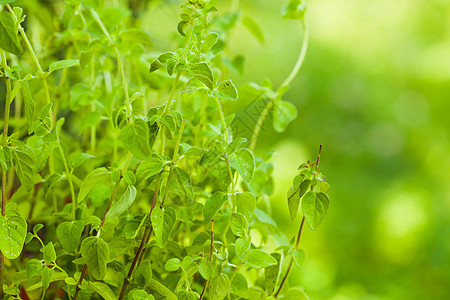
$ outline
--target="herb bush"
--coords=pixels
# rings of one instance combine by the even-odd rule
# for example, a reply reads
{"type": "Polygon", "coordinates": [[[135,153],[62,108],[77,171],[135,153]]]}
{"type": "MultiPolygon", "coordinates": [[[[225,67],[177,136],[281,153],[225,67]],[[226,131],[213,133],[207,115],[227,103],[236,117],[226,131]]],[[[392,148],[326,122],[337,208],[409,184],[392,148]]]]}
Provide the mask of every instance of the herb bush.
{"type": "Polygon", "coordinates": [[[304,20],[305,7],[299,0],[290,2],[283,10],[283,18],[297,19],[305,31],[304,40],[297,63],[284,83],[274,90],[269,82],[243,84],[239,91],[227,76],[230,70],[242,71],[243,57],[226,57],[227,39],[237,22],[242,22],[259,41],[263,36],[257,24],[247,17],[242,18],[235,0],[232,12],[220,13],[208,0],[190,0],[182,4],[177,32],[180,48],[165,52],[155,46],[149,35],[139,28],[139,16],[146,7],[145,1],[132,1],[120,7],[111,7],[98,0],[51,2],[0,0],[1,102],[4,108],[3,130],[0,158],[2,173],[2,204],[0,230],[2,299],[219,299],[308,298],[301,289],[286,285],[291,267],[301,268],[306,256],[298,245],[305,223],[313,230],[318,227],[327,211],[330,200],[326,194],[329,188],[318,168],[320,155],[312,162],[302,164],[287,195],[288,206],[293,220],[301,206],[302,216],[298,233],[291,241],[278,230],[275,220],[271,219],[269,197],[273,190],[271,155],[255,156],[253,152],[259,132],[267,117],[271,115],[274,129],[281,133],[298,114],[294,105],[282,99],[305,56],[308,35],[304,20]],[[251,137],[241,137],[232,130],[235,114],[225,115],[222,108],[232,101],[240,101],[242,96],[266,103],[251,137]]]}

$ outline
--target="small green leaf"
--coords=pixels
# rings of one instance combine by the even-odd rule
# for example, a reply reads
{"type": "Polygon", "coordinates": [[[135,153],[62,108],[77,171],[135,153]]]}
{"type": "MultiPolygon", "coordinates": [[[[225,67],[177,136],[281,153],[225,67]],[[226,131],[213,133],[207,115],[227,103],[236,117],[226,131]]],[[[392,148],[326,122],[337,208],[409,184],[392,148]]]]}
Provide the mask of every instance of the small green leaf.
{"type": "Polygon", "coordinates": [[[235,243],[235,249],[237,256],[241,259],[243,259],[244,258],[246,253],[250,250],[251,246],[251,237],[244,237],[246,238],[241,237],[237,239],[235,243]]]}
{"type": "Polygon", "coordinates": [[[118,298],[117,297],[111,288],[106,283],[93,281],[89,281],[87,287],[92,290],[99,294],[103,299],[108,300],[115,300],[118,298]]]}
{"type": "Polygon", "coordinates": [[[231,217],[230,223],[230,227],[233,233],[238,236],[242,237],[243,236],[247,236],[248,228],[248,222],[244,215],[240,213],[233,213],[231,217]]]}
{"type": "Polygon", "coordinates": [[[139,29],[133,28],[131,29],[127,29],[123,30],[119,33],[119,37],[125,45],[126,44],[142,44],[150,46],[154,45],[149,35],[145,32],[139,29]]]}
{"type": "Polygon", "coordinates": [[[228,276],[226,274],[222,273],[217,277],[212,280],[211,279],[209,299],[214,300],[220,300],[224,299],[228,292],[229,280],[228,276]]]}
{"type": "Polygon", "coordinates": [[[130,207],[134,201],[136,197],[137,191],[135,187],[133,186],[128,186],[125,192],[120,199],[116,201],[112,204],[110,209],[106,215],[106,218],[113,218],[120,215],[122,213],[130,207]]]}
{"type": "Polygon", "coordinates": [[[137,215],[127,222],[123,229],[124,234],[127,239],[131,239],[136,237],[139,230],[143,225],[147,218],[143,215],[137,215]]]}
{"type": "Polygon", "coordinates": [[[82,233],[84,229],[84,223],[78,220],[71,222],[67,221],[60,224],[57,228],[56,233],[59,241],[64,250],[70,253],[74,253],[76,250],[80,240],[82,233]]]}
{"type": "Polygon", "coordinates": [[[274,287],[275,289],[279,277],[280,269],[281,254],[275,252],[275,253],[270,254],[277,260],[277,264],[266,267],[264,271],[264,276],[266,287],[266,291],[270,294],[274,291],[274,287]]]}
{"type": "Polygon", "coordinates": [[[149,285],[152,278],[152,270],[150,262],[148,260],[144,260],[146,261],[141,262],[135,271],[133,275],[134,279],[135,279],[139,286],[145,287],[149,285]]]}
{"type": "Polygon", "coordinates": [[[148,295],[146,291],[141,289],[132,289],[128,294],[127,300],[153,300],[155,299],[153,295],[148,295]]]}
{"type": "Polygon", "coordinates": [[[160,207],[155,207],[151,214],[151,220],[152,224],[159,247],[164,247],[169,239],[174,225],[176,221],[176,211],[171,207],[164,210],[164,212],[160,207]]]}
{"type": "Polygon", "coordinates": [[[203,261],[199,266],[199,272],[201,275],[205,280],[209,280],[211,277],[212,272],[211,263],[208,261],[203,261]]]}
{"type": "Polygon", "coordinates": [[[177,179],[178,181],[181,186],[186,194],[189,200],[193,200],[194,199],[194,195],[193,186],[192,186],[190,177],[185,171],[180,168],[177,167],[175,170],[176,170],[175,175],[176,173],[177,179]]]}
{"type": "Polygon", "coordinates": [[[64,60],[56,61],[50,64],[49,69],[49,71],[50,73],[54,71],[66,68],[77,66],[79,66],[79,60],[75,59],[66,59],[64,60]]]}
{"type": "MultiPolygon", "coordinates": [[[[311,181],[306,179],[306,180],[301,181],[300,185],[296,188],[295,185],[290,188],[288,192],[288,205],[290,213],[292,220],[294,220],[298,212],[299,202],[300,204],[300,198],[307,192],[310,187],[310,185],[311,181]]],[[[303,178],[303,176],[299,175],[296,178],[300,177],[303,178]]]]}
{"type": "Polygon", "coordinates": [[[189,69],[192,75],[203,83],[207,87],[212,90],[214,81],[213,74],[210,67],[207,63],[203,62],[199,62],[201,63],[196,63],[191,65],[189,69]]]}
{"type": "Polygon", "coordinates": [[[52,188],[62,177],[62,175],[55,173],[56,174],[52,174],[49,178],[47,178],[44,184],[44,199],[46,199],[49,191],[51,187],[52,188]]]}
{"type": "Polygon", "coordinates": [[[310,191],[303,196],[302,201],[302,210],[307,222],[311,229],[311,230],[315,230],[320,224],[324,217],[327,212],[329,205],[330,201],[329,197],[325,194],[320,192],[318,193],[310,191]]]}
{"type": "Polygon", "coordinates": [[[105,277],[106,273],[106,267],[107,261],[109,257],[109,250],[108,246],[104,240],[100,238],[95,236],[91,236],[83,240],[80,251],[81,255],[85,262],[89,270],[89,271],[96,280],[101,280],[105,277]]]}
{"type": "Polygon", "coordinates": [[[31,126],[33,122],[35,110],[35,102],[30,92],[28,81],[22,80],[20,81],[25,107],[25,113],[27,121],[29,127],[32,127],[31,126]]]}
{"type": "Polygon", "coordinates": [[[287,126],[294,120],[297,118],[297,110],[295,106],[291,103],[286,101],[280,100],[275,105],[273,111],[273,125],[274,129],[278,132],[282,132],[286,130],[287,126]]]}
{"type": "Polygon", "coordinates": [[[229,160],[230,166],[234,168],[240,174],[244,181],[249,182],[252,180],[255,168],[255,159],[253,154],[250,150],[245,148],[237,149],[233,154],[230,155],[229,160]]]}
{"type": "Polygon", "coordinates": [[[26,269],[27,275],[29,279],[37,275],[42,271],[43,267],[42,261],[38,259],[34,258],[28,261],[26,265],[26,269]]]}
{"type": "Polygon", "coordinates": [[[41,279],[42,285],[45,291],[49,287],[54,271],[54,270],[47,267],[45,267],[42,272],[42,276],[41,279]]]}
{"type": "Polygon", "coordinates": [[[266,252],[263,251],[258,249],[252,249],[247,256],[247,264],[252,267],[258,269],[264,268],[272,265],[276,265],[277,264],[277,260],[272,256],[266,252]]]}
{"type": "Polygon", "coordinates": [[[297,267],[300,269],[302,268],[306,258],[306,254],[305,254],[304,250],[300,249],[294,249],[293,253],[292,254],[294,261],[297,267]]]}
{"type": "Polygon", "coordinates": [[[200,47],[200,51],[203,53],[208,53],[213,45],[218,41],[219,36],[220,35],[214,32],[212,32],[208,34],[202,43],[200,47]]]}
{"type": "Polygon", "coordinates": [[[80,191],[78,197],[78,203],[81,203],[86,197],[95,185],[99,183],[108,179],[109,177],[109,172],[105,169],[107,168],[97,168],[88,174],[82,184],[80,188],[80,191]]]}
{"type": "Polygon", "coordinates": [[[11,150],[9,147],[5,146],[0,146],[0,162],[1,168],[7,171],[11,168],[12,161],[12,157],[11,150]]]}
{"type": "Polygon", "coordinates": [[[230,79],[229,79],[220,83],[218,87],[217,86],[217,91],[220,97],[231,100],[236,100],[238,97],[238,93],[236,88],[233,83],[230,79]]]}
{"type": "Polygon", "coordinates": [[[142,160],[145,160],[151,156],[151,151],[149,143],[150,139],[149,134],[149,129],[147,124],[144,120],[140,119],[136,119],[133,123],[123,126],[120,137],[122,142],[126,149],[132,153],[136,157],[142,160]]]}
{"type": "Polygon", "coordinates": [[[18,25],[14,19],[13,15],[9,11],[3,10],[0,14],[0,48],[8,52],[19,55],[23,52],[22,48],[19,42],[18,33],[18,25]]]}
{"type": "Polygon", "coordinates": [[[50,242],[44,246],[43,251],[44,260],[46,263],[50,263],[56,261],[56,253],[52,242],[50,242]]]}
{"type": "Polygon", "coordinates": [[[224,193],[219,191],[220,192],[217,192],[212,195],[207,199],[203,208],[203,214],[205,221],[209,223],[215,216],[218,211],[227,200],[228,198],[227,194],[224,193]]]}
{"type": "Polygon", "coordinates": [[[34,185],[33,179],[34,177],[34,169],[35,163],[34,154],[31,148],[25,144],[21,143],[19,147],[15,147],[11,148],[14,167],[17,175],[20,180],[22,184],[28,192],[31,191],[34,185]]]}
{"type": "Polygon", "coordinates": [[[235,194],[236,202],[236,207],[238,212],[243,214],[247,219],[251,219],[251,218],[256,207],[256,199],[254,195],[250,192],[239,192],[235,194]]]}
{"type": "Polygon", "coordinates": [[[290,0],[290,3],[284,7],[283,6],[282,13],[282,17],[283,19],[287,19],[298,20],[303,21],[306,10],[306,5],[302,4],[302,0],[290,0]]]}
{"type": "Polygon", "coordinates": [[[79,166],[86,160],[90,158],[92,158],[96,156],[86,153],[80,153],[69,161],[69,166],[74,169],[75,168],[79,166]]]}
{"type": "Polygon", "coordinates": [[[136,181],[136,177],[132,170],[128,170],[124,173],[123,174],[123,178],[125,182],[129,185],[135,185],[136,181]]]}
{"type": "Polygon", "coordinates": [[[0,216],[0,250],[6,258],[10,259],[14,259],[18,257],[22,251],[25,240],[27,233],[27,224],[25,219],[17,213],[13,211],[8,211],[5,216],[0,216]]]}
{"type": "Polygon", "coordinates": [[[263,44],[265,39],[264,40],[264,35],[260,27],[255,21],[248,17],[243,17],[242,19],[242,23],[247,29],[259,42],[259,43],[263,44]]]}
{"type": "Polygon", "coordinates": [[[165,270],[171,272],[175,271],[179,269],[181,265],[181,263],[180,259],[176,258],[171,258],[173,259],[169,259],[165,264],[165,270]]]}

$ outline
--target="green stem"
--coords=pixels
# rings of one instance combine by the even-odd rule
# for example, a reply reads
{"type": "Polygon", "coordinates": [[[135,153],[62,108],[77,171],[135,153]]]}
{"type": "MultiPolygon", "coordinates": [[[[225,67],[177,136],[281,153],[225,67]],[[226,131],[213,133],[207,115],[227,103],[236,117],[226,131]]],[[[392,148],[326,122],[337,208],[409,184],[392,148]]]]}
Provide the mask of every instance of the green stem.
{"type": "MultiPolygon", "coordinates": [[[[304,61],[305,56],[307,51],[309,38],[309,27],[303,22],[304,34],[302,41],[302,46],[296,63],[292,70],[288,76],[283,82],[280,87],[288,86],[292,81],[298,73],[304,61]]],[[[254,151],[259,134],[263,124],[278,95],[273,95],[267,104],[263,112],[260,116],[255,127],[252,137],[251,141],[250,150],[254,151]]]]}
{"type": "Polygon", "coordinates": [[[71,173],[69,170],[69,167],[63,150],[58,136],[57,138],[57,146],[61,156],[62,160],[68,179],[69,185],[72,201],[72,218],[75,219],[75,215],[76,201],[73,183],[71,173]]]}
{"type": "Polygon", "coordinates": [[[228,132],[227,127],[223,110],[219,100],[218,97],[214,97],[215,100],[219,111],[220,118],[222,122],[222,125],[224,132],[225,141],[228,145],[228,132]]]}
{"type": "MultiPolygon", "coordinates": [[[[293,259],[291,256],[290,262],[288,266],[288,268],[277,291],[274,296],[276,299],[282,290],[286,282],[293,265],[293,259]]],[[[301,235],[305,221],[305,216],[303,216],[299,230],[294,250],[298,249],[299,244],[301,236],[301,235]]]]}

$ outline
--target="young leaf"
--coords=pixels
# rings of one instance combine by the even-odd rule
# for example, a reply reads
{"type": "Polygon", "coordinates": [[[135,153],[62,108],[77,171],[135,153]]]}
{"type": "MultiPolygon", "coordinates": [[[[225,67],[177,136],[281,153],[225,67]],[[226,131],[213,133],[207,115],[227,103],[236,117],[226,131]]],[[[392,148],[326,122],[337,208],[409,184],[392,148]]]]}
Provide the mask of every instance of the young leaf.
{"type": "Polygon", "coordinates": [[[8,52],[18,55],[20,55],[23,51],[18,38],[18,28],[13,16],[9,11],[3,10],[0,14],[0,48],[8,52]]]}
{"type": "Polygon", "coordinates": [[[151,220],[152,224],[159,247],[164,247],[169,239],[174,225],[176,221],[176,211],[171,207],[164,210],[164,212],[160,207],[155,207],[151,215],[151,220]]]}
{"type": "Polygon", "coordinates": [[[130,29],[122,30],[119,35],[120,38],[124,44],[135,44],[137,43],[147,45],[152,47],[153,43],[149,35],[145,32],[141,30],[134,28],[130,29]]]}
{"type": "Polygon", "coordinates": [[[229,156],[229,160],[230,166],[234,168],[240,174],[244,181],[249,182],[252,180],[255,168],[255,159],[253,154],[250,150],[245,148],[242,148],[237,150],[229,156]]]}
{"type": "Polygon", "coordinates": [[[181,186],[186,194],[189,200],[193,200],[194,199],[194,195],[193,188],[191,182],[190,176],[183,170],[177,167],[175,173],[178,181],[181,186]]]}
{"type": "Polygon", "coordinates": [[[207,63],[203,62],[199,63],[191,64],[190,69],[189,69],[192,75],[203,83],[210,89],[212,90],[213,88],[213,83],[214,81],[213,74],[210,67],[207,63]]]}
{"type": "Polygon", "coordinates": [[[69,166],[73,169],[74,169],[79,166],[86,160],[90,158],[92,158],[96,156],[86,153],[80,153],[69,161],[69,166]]]}
{"type": "Polygon", "coordinates": [[[43,251],[44,260],[46,263],[50,263],[56,261],[56,253],[52,242],[50,242],[44,246],[43,251]]]}
{"type": "Polygon", "coordinates": [[[315,230],[320,224],[324,217],[327,212],[329,206],[330,200],[326,194],[320,192],[318,193],[310,191],[303,196],[302,201],[302,210],[307,222],[311,229],[311,230],[315,230]]]}
{"type": "Polygon", "coordinates": [[[306,258],[306,254],[305,254],[304,250],[300,249],[294,249],[293,253],[292,254],[294,261],[297,267],[300,269],[302,268],[306,258]]]}
{"type": "Polygon", "coordinates": [[[100,282],[90,281],[92,282],[88,282],[88,288],[91,289],[99,294],[103,299],[108,300],[113,300],[117,299],[117,297],[111,288],[106,283],[100,282]]]}
{"type": "Polygon", "coordinates": [[[10,259],[14,259],[18,257],[22,251],[26,236],[27,232],[27,224],[24,218],[13,211],[8,211],[5,216],[0,215],[0,250],[6,258],[10,259]]]}
{"type": "Polygon", "coordinates": [[[272,265],[276,265],[277,264],[277,260],[272,256],[266,252],[263,251],[258,249],[252,249],[247,256],[247,264],[252,267],[258,269],[264,268],[272,265]]]}
{"type": "Polygon", "coordinates": [[[79,243],[82,233],[84,229],[84,225],[82,221],[79,220],[70,222],[68,221],[62,223],[57,227],[56,234],[58,238],[63,249],[70,253],[75,252],[79,243]]]}
{"type": "Polygon", "coordinates": [[[235,194],[236,202],[236,207],[238,212],[243,214],[247,219],[251,219],[251,217],[256,207],[256,199],[254,195],[252,193],[248,192],[239,192],[235,194]]]}
{"type": "Polygon", "coordinates": [[[248,222],[244,215],[240,213],[233,213],[231,217],[230,223],[230,227],[233,233],[238,236],[242,237],[243,236],[247,236],[248,228],[248,222]]]}
{"type": "Polygon", "coordinates": [[[79,60],[75,59],[66,59],[64,60],[56,61],[50,64],[49,69],[49,71],[50,73],[54,71],[66,68],[77,66],[79,66],[79,60]]]}
{"type": "Polygon", "coordinates": [[[229,279],[227,275],[223,273],[217,277],[212,280],[210,286],[210,295],[209,299],[214,300],[222,300],[227,295],[229,283],[229,279]]]}
{"type": "Polygon", "coordinates": [[[203,214],[204,218],[207,223],[211,222],[217,212],[227,200],[228,198],[227,194],[224,193],[219,191],[220,192],[217,192],[212,195],[207,199],[203,208],[203,214]]]}
{"type": "Polygon", "coordinates": [[[152,270],[150,262],[146,260],[139,265],[133,275],[135,279],[139,286],[145,287],[149,285],[152,278],[152,270]]]}
{"type": "Polygon", "coordinates": [[[277,260],[277,264],[276,265],[272,265],[265,268],[264,273],[266,287],[266,291],[270,294],[274,291],[274,289],[276,286],[279,276],[281,269],[280,271],[281,264],[280,266],[281,258],[281,254],[275,252],[275,253],[270,254],[277,260]]]}
{"type": "Polygon", "coordinates": [[[25,113],[27,121],[29,127],[32,127],[31,126],[33,122],[35,110],[35,102],[30,92],[28,81],[22,80],[20,81],[25,107],[25,113]]]}
{"type": "Polygon", "coordinates": [[[122,142],[126,149],[132,153],[136,157],[142,160],[145,160],[151,156],[151,151],[149,143],[149,129],[146,122],[141,119],[136,119],[133,123],[123,126],[120,137],[122,142]]]}
{"type": "Polygon", "coordinates": [[[80,188],[80,191],[78,197],[78,203],[81,203],[86,197],[95,185],[102,181],[108,180],[109,176],[109,172],[105,169],[107,168],[97,168],[88,174],[82,184],[80,188]]]}
{"type": "Polygon", "coordinates": [[[176,258],[173,258],[166,261],[165,266],[165,270],[171,272],[173,272],[179,269],[181,265],[180,259],[176,258]]]}
{"type": "Polygon", "coordinates": [[[136,176],[138,181],[142,181],[161,172],[164,166],[164,161],[161,155],[154,153],[153,154],[149,159],[142,162],[140,164],[136,171],[136,176]]]}
{"type": "Polygon", "coordinates": [[[49,287],[54,271],[54,270],[47,267],[44,267],[43,272],[42,270],[42,275],[41,279],[42,285],[45,291],[49,287]]]}
{"type": "Polygon", "coordinates": [[[85,262],[89,270],[89,271],[96,280],[101,280],[105,277],[106,273],[106,267],[107,261],[109,257],[109,250],[108,246],[105,241],[101,238],[95,236],[91,236],[83,240],[80,251],[81,255],[85,262]]]}
{"type": "Polygon", "coordinates": [[[242,23],[255,38],[262,44],[264,43],[264,35],[261,29],[257,23],[255,21],[248,17],[243,17],[242,19],[242,23]]]}
{"type": "Polygon", "coordinates": [[[37,275],[42,271],[43,267],[42,261],[38,259],[34,258],[33,258],[29,260],[26,265],[26,270],[27,276],[29,279],[37,275]]]}
{"type": "Polygon", "coordinates": [[[200,51],[203,53],[208,53],[211,48],[217,41],[220,35],[214,32],[212,32],[208,34],[202,43],[200,47],[200,51]]]}
{"type": "Polygon", "coordinates": [[[238,97],[238,93],[236,88],[233,83],[230,79],[229,79],[220,83],[218,87],[217,88],[217,93],[218,91],[220,97],[231,100],[236,100],[238,97]]]}
{"type": "MultiPolygon", "coordinates": [[[[311,181],[306,179],[306,180],[301,181],[300,185],[296,188],[293,186],[289,189],[288,194],[288,205],[290,213],[292,220],[294,220],[298,212],[299,202],[300,204],[300,199],[308,190],[310,186],[311,181]]],[[[303,178],[303,176],[299,175],[299,176],[303,178]]]]}
{"type": "Polygon", "coordinates": [[[236,253],[240,260],[244,258],[246,253],[250,250],[251,246],[251,237],[247,237],[245,238],[241,237],[237,239],[235,245],[235,249],[236,253]]]}
{"type": "Polygon", "coordinates": [[[27,191],[31,191],[34,185],[33,179],[34,177],[34,167],[35,163],[34,158],[34,153],[30,147],[20,142],[20,146],[11,148],[14,167],[17,175],[23,185],[27,191]]]}
{"type": "Polygon", "coordinates": [[[121,198],[113,203],[111,207],[106,216],[106,218],[113,218],[120,215],[122,213],[130,207],[134,201],[136,197],[137,191],[135,187],[133,186],[128,186],[125,192],[121,198]]]}
{"type": "Polygon", "coordinates": [[[143,225],[147,218],[143,215],[137,215],[127,222],[123,229],[124,234],[127,239],[131,239],[136,237],[139,230],[143,225]]]}
{"type": "Polygon", "coordinates": [[[283,19],[287,19],[298,20],[303,21],[306,10],[306,5],[301,3],[303,1],[301,0],[290,0],[290,3],[284,7],[283,6],[282,13],[282,17],[283,19]]]}
{"type": "Polygon", "coordinates": [[[275,104],[273,111],[273,125],[274,129],[278,132],[282,132],[286,130],[286,129],[289,124],[290,123],[297,118],[297,110],[295,106],[289,102],[281,100],[275,104]]]}
{"type": "Polygon", "coordinates": [[[0,146],[0,167],[7,171],[11,168],[12,160],[11,148],[4,146],[0,146]]]}

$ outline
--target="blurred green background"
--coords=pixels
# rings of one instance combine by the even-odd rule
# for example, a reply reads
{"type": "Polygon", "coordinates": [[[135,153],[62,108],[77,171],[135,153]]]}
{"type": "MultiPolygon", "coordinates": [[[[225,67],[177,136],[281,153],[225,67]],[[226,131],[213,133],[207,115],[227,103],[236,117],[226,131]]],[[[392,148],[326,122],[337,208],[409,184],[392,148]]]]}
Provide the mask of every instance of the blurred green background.
{"type": "MultiPolygon", "coordinates": [[[[300,117],[282,134],[275,133],[266,123],[257,147],[259,153],[274,149],[276,192],[271,198],[274,217],[289,237],[294,235],[300,222],[299,217],[291,223],[286,202],[286,193],[301,162],[315,159],[319,144],[324,144],[320,166],[331,186],[332,203],[323,224],[314,232],[305,231],[301,243],[307,254],[307,261],[302,271],[292,272],[290,283],[302,285],[312,299],[450,299],[450,161],[448,157],[450,121],[450,2],[446,0],[406,0],[386,1],[337,0],[319,1],[308,1],[307,22],[310,27],[310,42],[305,62],[285,98],[296,105],[300,117]]],[[[270,78],[276,87],[286,78],[295,62],[301,47],[302,31],[298,22],[281,20],[279,9],[289,1],[240,1],[241,15],[250,17],[260,25],[266,39],[262,45],[240,24],[232,34],[230,55],[243,54],[246,58],[246,71],[241,77],[238,73],[229,74],[238,86],[248,81],[260,82],[264,78],[270,78]]],[[[150,6],[146,23],[147,29],[157,43],[166,40],[178,18],[178,6],[174,2],[173,11],[161,5],[150,6]],[[163,21],[173,24],[165,29],[157,24],[163,21]]],[[[230,10],[232,1],[219,1],[219,10],[230,10]]]]}

